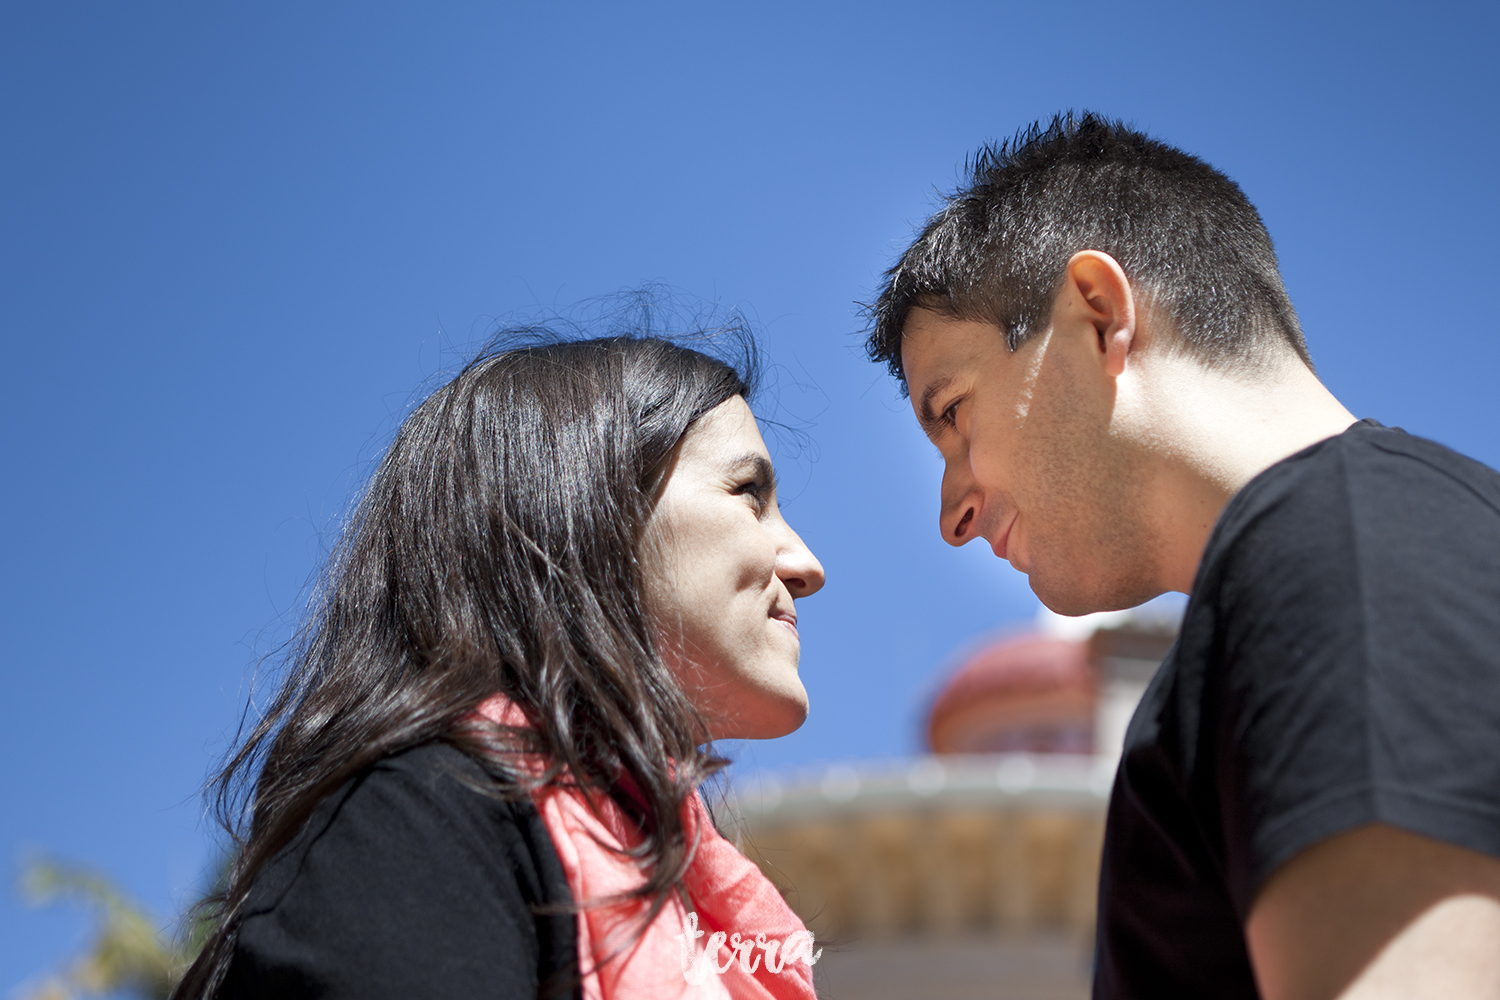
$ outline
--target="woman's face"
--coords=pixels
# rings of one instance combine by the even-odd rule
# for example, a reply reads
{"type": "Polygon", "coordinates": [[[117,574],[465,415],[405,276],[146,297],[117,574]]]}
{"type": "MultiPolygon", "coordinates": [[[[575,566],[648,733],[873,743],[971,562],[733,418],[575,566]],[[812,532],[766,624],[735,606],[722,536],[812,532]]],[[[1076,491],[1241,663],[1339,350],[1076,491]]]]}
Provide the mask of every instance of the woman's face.
{"type": "Polygon", "coordinates": [[[824,585],[823,568],[779,513],[771,460],[749,407],[741,397],[733,397],[699,419],[678,444],[650,524],[645,556],[650,600],[656,618],[664,658],[711,727],[711,738],[773,738],[796,730],[807,716],[808,699],[798,673],[799,643],[793,599],[814,593],[824,585]]]}

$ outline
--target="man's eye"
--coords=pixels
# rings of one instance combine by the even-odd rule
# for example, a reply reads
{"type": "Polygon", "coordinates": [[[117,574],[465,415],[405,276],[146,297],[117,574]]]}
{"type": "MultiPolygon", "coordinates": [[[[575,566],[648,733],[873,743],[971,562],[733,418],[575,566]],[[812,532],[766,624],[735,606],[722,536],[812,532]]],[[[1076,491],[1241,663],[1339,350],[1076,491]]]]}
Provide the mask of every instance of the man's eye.
{"type": "Polygon", "coordinates": [[[942,412],[939,419],[940,423],[948,427],[954,427],[956,424],[956,412],[961,401],[956,400],[945,409],[942,412]]]}

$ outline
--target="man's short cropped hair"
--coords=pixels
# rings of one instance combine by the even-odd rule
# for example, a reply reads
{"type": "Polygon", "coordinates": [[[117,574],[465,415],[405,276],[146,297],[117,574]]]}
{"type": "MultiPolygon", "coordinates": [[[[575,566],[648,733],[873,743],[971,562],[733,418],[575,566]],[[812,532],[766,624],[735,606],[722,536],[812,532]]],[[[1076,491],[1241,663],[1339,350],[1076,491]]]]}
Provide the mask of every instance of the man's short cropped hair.
{"type": "Polygon", "coordinates": [[[1069,259],[1082,249],[1106,252],[1118,262],[1137,292],[1174,331],[1184,349],[1211,365],[1252,370],[1287,347],[1312,367],[1299,322],[1280,276],[1272,241],[1256,209],[1232,180],[1203,161],[1122,124],[1091,113],[1068,113],[1019,131],[1013,139],[982,147],[966,167],[969,179],[926,224],[915,241],[887,273],[876,302],[868,308],[872,323],[866,346],[871,359],[885,363],[904,385],[900,342],[910,309],[920,306],[954,318],[990,322],[1003,332],[1011,351],[1045,329],[1069,259]]]}

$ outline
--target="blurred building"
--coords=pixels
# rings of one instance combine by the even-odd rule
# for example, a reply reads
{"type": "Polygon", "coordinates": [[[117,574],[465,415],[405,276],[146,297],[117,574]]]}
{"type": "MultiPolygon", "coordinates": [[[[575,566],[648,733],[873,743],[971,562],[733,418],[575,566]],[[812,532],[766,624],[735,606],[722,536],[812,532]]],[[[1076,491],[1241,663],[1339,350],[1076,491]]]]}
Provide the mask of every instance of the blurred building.
{"type": "Polygon", "coordinates": [[[820,994],[833,1000],[900,1000],[982,997],[1046,1000],[1087,997],[1104,813],[1126,721],[1176,633],[1173,619],[1118,613],[1053,623],[1052,634],[1023,635],[988,644],[964,660],[934,699],[925,725],[931,753],[908,761],[834,764],[752,781],[739,799],[746,848],[827,948],[816,969],[820,994]]]}

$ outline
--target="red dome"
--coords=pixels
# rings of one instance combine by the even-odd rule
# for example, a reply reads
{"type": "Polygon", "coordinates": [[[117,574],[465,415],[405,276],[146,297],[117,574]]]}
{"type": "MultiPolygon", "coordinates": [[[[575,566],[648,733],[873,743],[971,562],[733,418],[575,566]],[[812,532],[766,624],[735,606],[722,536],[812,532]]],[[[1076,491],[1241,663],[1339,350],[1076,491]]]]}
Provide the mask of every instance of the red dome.
{"type": "Polygon", "coordinates": [[[935,753],[1028,752],[1091,752],[1096,684],[1086,643],[1039,636],[1023,636],[989,645],[962,664],[935,700],[929,716],[929,744],[935,753]]]}

